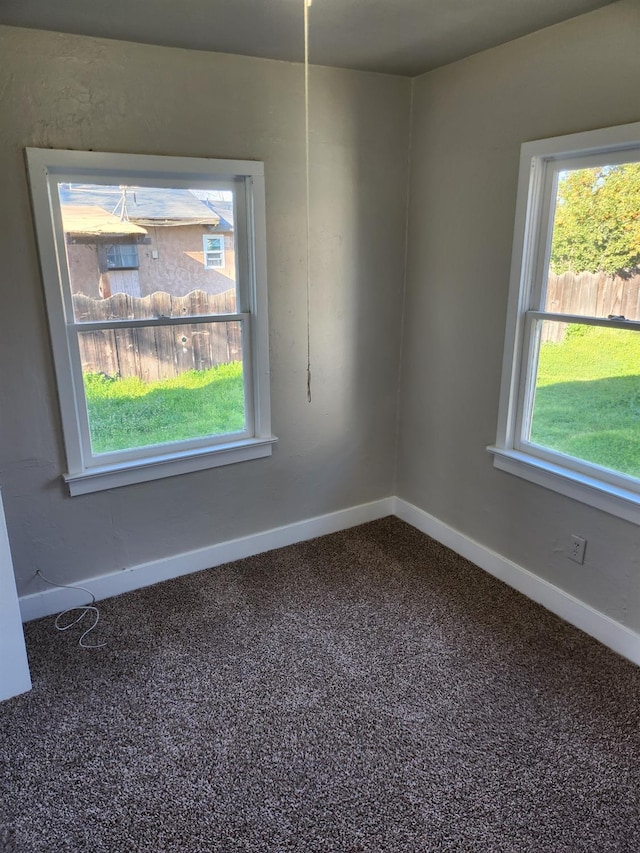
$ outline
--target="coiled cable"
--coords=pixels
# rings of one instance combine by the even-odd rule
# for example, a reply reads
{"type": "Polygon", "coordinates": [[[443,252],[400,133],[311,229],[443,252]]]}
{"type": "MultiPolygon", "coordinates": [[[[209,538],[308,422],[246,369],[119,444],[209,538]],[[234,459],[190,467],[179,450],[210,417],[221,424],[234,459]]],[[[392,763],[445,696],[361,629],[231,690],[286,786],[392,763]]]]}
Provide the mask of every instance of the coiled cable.
{"type": "Polygon", "coordinates": [[[91,604],[77,606],[65,609],[57,615],[54,624],[57,631],[64,632],[82,622],[87,614],[92,614],[93,618],[93,622],[81,635],[78,643],[81,648],[92,649],[104,647],[106,643],[89,644],[84,641],[86,636],[97,627],[100,617],[99,609],[96,605],[96,599],[93,593],[85,587],[58,583],[50,580],[38,569],[35,574],[50,585],[60,588],[71,589],[81,591],[87,593],[91,598],[91,604]],[[66,624],[62,624],[63,619],[76,611],[80,611],[79,615],[74,619],[66,624]]]}

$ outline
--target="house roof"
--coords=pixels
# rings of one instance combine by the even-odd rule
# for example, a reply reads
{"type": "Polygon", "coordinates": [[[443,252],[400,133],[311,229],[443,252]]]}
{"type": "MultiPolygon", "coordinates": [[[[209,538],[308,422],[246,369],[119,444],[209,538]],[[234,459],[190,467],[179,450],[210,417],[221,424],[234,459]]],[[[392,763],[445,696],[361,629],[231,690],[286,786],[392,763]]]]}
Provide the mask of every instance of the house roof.
{"type": "Polygon", "coordinates": [[[198,196],[189,189],[148,187],[132,187],[66,183],[60,185],[59,192],[62,209],[72,207],[80,217],[83,208],[100,209],[123,224],[136,222],[138,226],[170,226],[192,224],[212,225],[222,230],[233,230],[232,205],[228,202],[214,202],[207,191],[198,192],[198,196]],[[223,209],[223,213],[217,212],[216,203],[223,209]]]}
{"type": "Polygon", "coordinates": [[[120,236],[136,234],[144,235],[148,232],[144,228],[129,221],[124,221],[101,208],[93,205],[73,205],[63,204],[61,208],[64,229],[66,233],[93,236],[120,236]]]}

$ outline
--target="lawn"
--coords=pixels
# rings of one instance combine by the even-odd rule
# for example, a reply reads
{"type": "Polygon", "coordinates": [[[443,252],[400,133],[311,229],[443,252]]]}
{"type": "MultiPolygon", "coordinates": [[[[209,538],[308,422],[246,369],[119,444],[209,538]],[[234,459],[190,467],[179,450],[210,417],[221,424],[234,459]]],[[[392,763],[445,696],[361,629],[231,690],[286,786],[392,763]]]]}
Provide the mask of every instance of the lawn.
{"type": "Polygon", "coordinates": [[[531,437],[533,442],[632,476],[640,476],[640,335],[632,331],[601,327],[569,326],[564,343],[544,343],[541,347],[531,437]]]}
{"type": "Polygon", "coordinates": [[[146,383],[136,377],[124,378],[112,378],[99,374],[85,374],[84,381],[89,415],[92,449],[98,453],[241,431],[245,428],[244,393],[241,362],[234,362],[202,371],[192,370],[170,379],[146,383]]]}

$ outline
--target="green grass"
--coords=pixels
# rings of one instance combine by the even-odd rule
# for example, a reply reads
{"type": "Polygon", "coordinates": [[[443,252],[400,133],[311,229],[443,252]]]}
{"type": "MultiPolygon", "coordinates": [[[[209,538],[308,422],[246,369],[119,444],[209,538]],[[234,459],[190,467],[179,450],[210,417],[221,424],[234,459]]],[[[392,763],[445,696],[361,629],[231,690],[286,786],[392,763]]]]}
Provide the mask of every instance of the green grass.
{"type": "Polygon", "coordinates": [[[93,452],[99,453],[241,431],[245,428],[244,399],[242,364],[236,362],[201,371],[188,371],[175,378],[145,383],[136,377],[124,378],[112,378],[99,374],[85,374],[84,379],[93,452]]]}
{"type": "Polygon", "coordinates": [[[577,326],[569,328],[564,343],[544,343],[541,347],[531,437],[532,442],[631,476],[640,476],[640,335],[634,332],[600,327],[577,326]]]}

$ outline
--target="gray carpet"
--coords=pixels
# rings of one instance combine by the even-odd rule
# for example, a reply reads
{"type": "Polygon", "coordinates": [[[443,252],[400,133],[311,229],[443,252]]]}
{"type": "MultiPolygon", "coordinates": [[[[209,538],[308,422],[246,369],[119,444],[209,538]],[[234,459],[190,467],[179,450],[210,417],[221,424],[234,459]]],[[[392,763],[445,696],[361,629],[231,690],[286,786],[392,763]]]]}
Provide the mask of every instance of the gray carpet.
{"type": "Polygon", "coordinates": [[[50,618],[26,626],[34,691],[0,705],[0,851],[174,851],[359,853],[429,851],[640,851],[640,670],[397,519],[390,518],[105,601],[100,636],[109,646],[96,652],[80,650],[70,633],[55,634],[50,618]]]}

